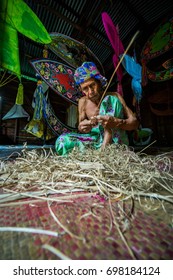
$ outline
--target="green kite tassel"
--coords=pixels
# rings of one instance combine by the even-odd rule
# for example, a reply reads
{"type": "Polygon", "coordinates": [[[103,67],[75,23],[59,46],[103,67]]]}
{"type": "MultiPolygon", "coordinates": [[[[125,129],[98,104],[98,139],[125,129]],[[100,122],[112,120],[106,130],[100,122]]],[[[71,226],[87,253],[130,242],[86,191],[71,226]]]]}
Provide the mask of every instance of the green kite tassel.
{"type": "Polygon", "coordinates": [[[18,89],[16,100],[15,104],[16,103],[18,105],[23,105],[23,87],[22,83],[20,83],[18,89]]]}

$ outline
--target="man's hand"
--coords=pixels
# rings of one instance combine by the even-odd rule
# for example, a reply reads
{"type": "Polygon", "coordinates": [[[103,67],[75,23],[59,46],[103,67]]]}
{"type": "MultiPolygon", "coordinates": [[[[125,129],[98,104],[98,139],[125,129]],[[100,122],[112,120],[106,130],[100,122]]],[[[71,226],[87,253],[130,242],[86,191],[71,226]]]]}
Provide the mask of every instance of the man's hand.
{"type": "Polygon", "coordinates": [[[89,133],[93,127],[99,124],[100,124],[105,128],[110,129],[118,127],[118,128],[125,123],[125,120],[117,118],[112,116],[106,115],[99,115],[95,116],[92,116],[90,120],[84,119],[86,120],[81,121],[78,127],[79,131],[83,133],[89,133]]]}
{"type": "Polygon", "coordinates": [[[94,118],[98,121],[96,122],[99,123],[105,128],[114,128],[118,127],[124,123],[124,120],[122,119],[117,118],[112,116],[106,115],[98,115],[94,117],[92,118],[94,118]]]}
{"type": "Polygon", "coordinates": [[[92,127],[97,126],[99,122],[98,121],[97,116],[93,116],[92,118],[91,116],[90,122],[92,126],[92,127]]]}
{"type": "Polygon", "coordinates": [[[82,121],[79,123],[79,124],[78,128],[80,132],[85,133],[89,133],[91,131],[92,127],[91,121],[86,119],[82,121]]]}

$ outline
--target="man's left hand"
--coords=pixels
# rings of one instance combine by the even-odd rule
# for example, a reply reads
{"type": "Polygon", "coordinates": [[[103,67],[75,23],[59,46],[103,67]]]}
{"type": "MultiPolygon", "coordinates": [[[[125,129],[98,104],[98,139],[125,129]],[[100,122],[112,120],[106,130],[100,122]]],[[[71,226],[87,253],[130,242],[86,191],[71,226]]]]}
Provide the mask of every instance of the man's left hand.
{"type": "Polygon", "coordinates": [[[123,121],[125,120],[117,118],[112,116],[106,115],[98,115],[94,118],[96,118],[98,123],[100,123],[103,127],[110,128],[114,128],[119,127],[122,123],[123,125],[123,121]]]}

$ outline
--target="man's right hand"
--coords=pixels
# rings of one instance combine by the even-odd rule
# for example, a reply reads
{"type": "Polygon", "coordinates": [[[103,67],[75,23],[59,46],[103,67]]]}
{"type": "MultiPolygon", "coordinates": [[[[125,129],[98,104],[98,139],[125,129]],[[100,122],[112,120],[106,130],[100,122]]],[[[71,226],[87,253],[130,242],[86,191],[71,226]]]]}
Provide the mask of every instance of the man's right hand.
{"type": "Polygon", "coordinates": [[[84,120],[79,123],[78,130],[83,133],[89,133],[91,131],[92,127],[91,121],[86,119],[84,120]]]}

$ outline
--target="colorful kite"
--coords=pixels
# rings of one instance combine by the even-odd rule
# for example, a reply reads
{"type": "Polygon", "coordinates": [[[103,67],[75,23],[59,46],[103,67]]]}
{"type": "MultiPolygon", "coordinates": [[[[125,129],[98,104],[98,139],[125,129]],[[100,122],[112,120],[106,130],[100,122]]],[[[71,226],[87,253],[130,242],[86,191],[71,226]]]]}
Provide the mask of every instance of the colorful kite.
{"type": "Polygon", "coordinates": [[[125,69],[127,72],[132,78],[131,85],[133,92],[134,95],[137,102],[139,103],[142,97],[142,88],[141,84],[142,76],[142,68],[140,64],[136,62],[136,60],[132,57],[126,54],[124,57],[123,61],[122,59],[122,64],[125,69]]]}
{"type": "MultiPolygon", "coordinates": [[[[105,12],[103,12],[102,15],[102,19],[105,30],[114,51],[113,60],[113,61],[115,69],[117,65],[124,52],[124,48],[122,43],[119,37],[118,31],[118,27],[115,27],[109,15],[105,12]]],[[[122,64],[125,69],[132,78],[131,86],[135,97],[138,102],[141,100],[142,94],[141,80],[142,74],[141,69],[143,68],[135,61],[136,60],[128,55],[125,55],[124,60],[123,58],[122,64]]],[[[118,86],[117,90],[121,95],[122,93],[122,89],[121,82],[123,75],[123,71],[121,67],[119,67],[117,71],[118,86]]]]}
{"type": "Polygon", "coordinates": [[[45,95],[46,91],[48,90],[48,86],[45,82],[41,80],[41,76],[40,79],[37,84],[37,87],[34,93],[34,100],[33,104],[34,108],[34,112],[33,117],[30,122],[26,125],[25,130],[35,136],[42,139],[46,136],[46,140],[48,140],[66,132],[77,131],[77,129],[69,126],[62,123],[55,114],[55,113],[51,105],[49,100],[45,95]],[[45,127],[47,124],[46,135],[44,135],[45,127]]]}
{"type": "Polygon", "coordinates": [[[141,53],[142,69],[142,84],[144,87],[147,83],[147,79],[149,79],[154,82],[160,82],[168,80],[172,78],[173,78],[173,64],[171,64],[171,61],[172,57],[170,53],[169,66],[167,61],[166,61],[160,65],[160,71],[155,71],[151,70],[149,64],[151,65],[152,61],[158,57],[164,57],[163,55],[167,52],[171,50],[173,47],[173,17],[172,17],[168,19],[166,19],[157,27],[153,33],[149,38],[145,44],[143,48],[141,53]]]}
{"type": "Polygon", "coordinates": [[[53,91],[62,97],[74,104],[77,105],[78,101],[83,95],[83,94],[77,87],[75,83],[74,76],[74,69],[60,62],[48,59],[34,59],[30,61],[31,64],[36,71],[40,76],[53,91]]]}
{"type": "Polygon", "coordinates": [[[80,67],[82,63],[86,61],[91,61],[95,63],[100,72],[104,75],[104,71],[103,67],[101,63],[94,53],[84,44],[66,35],[59,33],[50,33],[50,38],[51,36],[52,41],[48,46],[48,48],[64,61],[74,68],[80,67]]]}
{"type": "Polygon", "coordinates": [[[8,70],[14,74],[20,79],[21,75],[19,55],[19,49],[18,36],[17,31],[36,42],[44,44],[48,44],[51,42],[51,38],[44,26],[37,16],[35,14],[27,5],[24,1],[20,0],[1,0],[0,17],[0,66],[8,70]]]}

